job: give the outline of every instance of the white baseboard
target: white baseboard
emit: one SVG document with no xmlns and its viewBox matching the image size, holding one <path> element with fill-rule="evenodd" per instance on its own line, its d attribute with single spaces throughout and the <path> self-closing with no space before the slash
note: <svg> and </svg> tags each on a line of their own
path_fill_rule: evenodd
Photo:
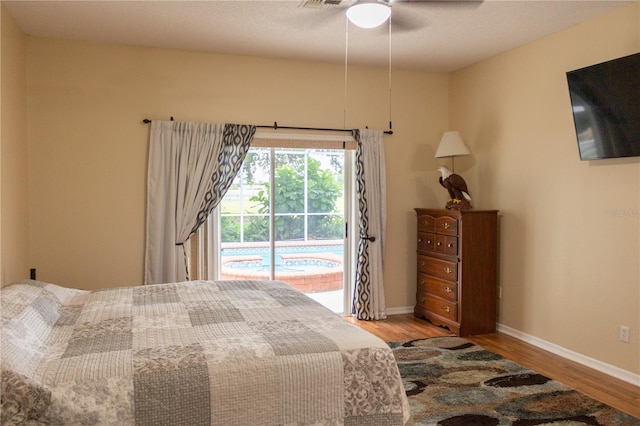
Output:
<svg viewBox="0 0 640 426">
<path fill-rule="evenodd" d="M 498 331 L 523 341 L 539 348 L 560 356 L 588 367 L 603 373 L 634 385 L 640 387 L 640 375 L 631 372 L 570 350 L 555 344 L 536 337 L 520 331 L 499 323 L 497 326 Z"/>
<path fill-rule="evenodd" d="M 405 307 L 387 308 L 386 310 L 386 314 L 389 315 L 394 315 L 412 313 L 414 312 L 414 306 L 407 306 Z"/>
</svg>

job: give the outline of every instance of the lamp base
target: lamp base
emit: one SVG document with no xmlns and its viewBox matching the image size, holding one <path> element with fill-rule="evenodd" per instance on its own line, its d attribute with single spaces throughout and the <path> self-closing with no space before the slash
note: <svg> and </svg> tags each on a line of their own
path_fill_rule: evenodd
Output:
<svg viewBox="0 0 640 426">
<path fill-rule="evenodd" d="M 472 209 L 472 205 L 471 204 L 468 200 L 464 199 L 461 200 L 457 199 L 450 199 L 446 204 L 445 208 L 448 210 L 468 210 Z"/>
</svg>

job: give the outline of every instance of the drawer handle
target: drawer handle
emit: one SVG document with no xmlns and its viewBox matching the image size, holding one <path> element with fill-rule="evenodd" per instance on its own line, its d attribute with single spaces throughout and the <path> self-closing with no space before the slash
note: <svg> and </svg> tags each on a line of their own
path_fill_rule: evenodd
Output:
<svg viewBox="0 0 640 426">
<path fill-rule="evenodd" d="M 418 238 L 418 243 L 422 243 L 422 239 L 420 238 Z"/>
<path fill-rule="evenodd" d="M 454 244 L 451 243 L 447 244 L 448 249 L 449 248 L 452 248 L 454 246 L 452 245 Z"/>
<path fill-rule="evenodd" d="M 427 240 L 427 244 L 431 244 L 431 240 Z"/>
<path fill-rule="evenodd" d="M 430 225 L 429 224 L 429 222 L 425 220 L 424 222 L 423 220 L 423 224 L 426 226 Z"/>
<path fill-rule="evenodd" d="M 421 261 L 420 265 L 423 266 L 425 266 L 425 262 L 423 261 Z"/>
<path fill-rule="evenodd" d="M 441 246 L 442 244 L 443 243 L 439 242 L 438 241 L 437 246 Z"/>
<path fill-rule="evenodd" d="M 444 269 L 445 273 L 450 274 L 452 271 L 453 270 L 448 267 L 445 267 Z"/>
<path fill-rule="evenodd" d="M 422 285 L 426 284 L 425 283 L 424 279 L 420 279 L 420 284 Z"/>
<path fill-rule="evenodd" d="M 424 304 L 425 303 L 425 299 L 423 296 L 420 300 L 420 303 Z"/>
<path fill-rule="evenodd" d="M 444 224 L 443 222 L 443 227 L 444 229 L 448 229 L 450 226 L 449 224 L 445 222 Z"/>
<path fill-rule="evenodd" d="M 444 289 L 446 293 L 451 293 L 452 291 L 452 289 L 448 286 L 447 285 Z"/>
<path fill-rule="evenodd" d="M 449 306 L 444 306 L 444 308 L 443 308 L 446 313 L 450 313 L 451 310 Z"/>
</svg>

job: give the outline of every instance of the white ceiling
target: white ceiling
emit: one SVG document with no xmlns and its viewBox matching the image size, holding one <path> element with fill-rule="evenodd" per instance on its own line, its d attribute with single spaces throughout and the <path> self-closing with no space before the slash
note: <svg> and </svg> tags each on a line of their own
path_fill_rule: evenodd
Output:
<svg viewBox="0 0 640 426">
<path fill-rule="evenodd" d="M 348 26 L 348 60 L 350 64 L 388 66 L 389 50 L 388 25 L 372 30 L 363 30 L 347 24 L 344 15 L 345 6 L 332 6 L 326 9 L 300 7 L 300 0 L 274 1 L 270 0 L 252 1 L 236 0 L 218 1 L 2 1 L 25 33 L 36 36 L 182 49 L 198 51 L 344 63 Z M 391 61 L 394 68 L 417 69 L 441 72 L 450 72 L 603 14 L 628 2 L 617 1 L 549 0 L 540 1 L 520 0 L 487 0 L 483 2 L 427 1 L 405 1 L 394 3 L 392 8 Z"/>
</svg>

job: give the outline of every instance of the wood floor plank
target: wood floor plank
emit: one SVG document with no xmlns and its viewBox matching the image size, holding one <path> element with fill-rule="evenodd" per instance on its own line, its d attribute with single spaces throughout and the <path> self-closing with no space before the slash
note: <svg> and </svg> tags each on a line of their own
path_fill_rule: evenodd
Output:
<svg viewBox="0 0 640 426">
<path fill-rule="evenodd" d="M 350 317 L 345 317 L 345 319 L 376 335 L 387 342 L 412 340 L 412 339 L 448 336 L 452 334 L 443 328 L 436 327 L 425 321 L 408 314 L 404 315 L 393 315 L 382 321 L 360 321 Z"/>
<path fill-rule="evenodd" d="M 467 339 L 486 349 L 560 382 L 593 398 L 634 416 L 640 419 L 640 387 L 605 374 L 554 354 L 502 333 L 494 333 L 468 337 Z M 427 321 L 416 318 L 411 314 L 392 315 L 381 321 L 361 321 L 348 317 L 344 317 L 349 321 L 374 334 L 387 342 L 446 336 L 451 335 L 447 330 L 433 325 Z"/>
</svg>

